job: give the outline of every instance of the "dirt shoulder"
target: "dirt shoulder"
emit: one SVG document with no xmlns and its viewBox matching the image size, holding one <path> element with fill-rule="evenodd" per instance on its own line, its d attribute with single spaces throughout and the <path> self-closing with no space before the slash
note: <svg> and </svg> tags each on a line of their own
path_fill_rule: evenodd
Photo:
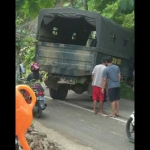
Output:
<svg viewBox="0 0 150 150">
<path fill-rule="evenodd" d="M 79 145 L 76 143 L 66 138 L 57 132 L 44 126 L 39 122 L 35 120 L 33 122 L 35 129 L 37 129 L 39 131 L 43 132 L 47 134 L 47 138 L 52 142 L 56 143 L 57 147 L 61 150 L 93 150 L 92 148 Z"/>
</svg>

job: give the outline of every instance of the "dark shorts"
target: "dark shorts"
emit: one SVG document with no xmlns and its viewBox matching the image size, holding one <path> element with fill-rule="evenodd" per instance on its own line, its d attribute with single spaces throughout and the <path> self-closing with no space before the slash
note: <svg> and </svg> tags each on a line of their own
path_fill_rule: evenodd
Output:
<svg viewBox="0 0 150 150">
<path fill-rule="evenodd" d="M 108 89 L 108 94 L 110 102 L 112 102 L 116 100 L 119 100 L 120 98 L 120 87 L 114 87 L 116 88 L 112 88 Z"/>
</svg>

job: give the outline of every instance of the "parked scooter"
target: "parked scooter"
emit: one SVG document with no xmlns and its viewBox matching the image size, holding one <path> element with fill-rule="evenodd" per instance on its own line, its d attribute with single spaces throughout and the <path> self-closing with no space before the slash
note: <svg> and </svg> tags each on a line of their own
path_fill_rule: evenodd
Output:
<svg viewBox="0 0 150 150">
<path fill-rule="evenodd" d="M 33 109 L 33 116 L 37 118 L 40 118 L 42 115 L 42 111 L 45 110 L 46 106 L 47 108 L 47 104 L 45 104 L 44 90 L 41 84 L 36 82 L 36 84 L 34 79 L 29 81 L 23 80 L 22 80 L 24 84 L 26 84 L 30 86 L 33 90 L 35 93 L 37 99 L 35 100 L 37 100 Z M 30 104 L 32 100 L 32 99 L 27 91 L 23 90 L 21 91 L 23 95 L 24 96 L 27 103 Z"/>
<path fill-rule="evenodd" d="M 134 143 L 135 141 L 134 135 L 135 133 L 135 112 L 133 112 L 130 116 L 127 122 L 126 127 L 126 133 L 128 138 L 130 142 Z"/>
</svg>

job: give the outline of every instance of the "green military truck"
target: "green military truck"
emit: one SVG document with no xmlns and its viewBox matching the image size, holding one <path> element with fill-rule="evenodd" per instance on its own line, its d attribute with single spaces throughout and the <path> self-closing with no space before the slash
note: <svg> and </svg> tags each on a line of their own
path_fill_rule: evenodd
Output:
<svg viewBox="0 0 150 150">
<path fill-rule="evenodd" d="M 133 52 L 133 32 L 132 32 L 113 22 L 103 17 L 98 13 L 94 12 L 79 10 L 72 8 L 55 8 L 51 9 L 42 9 L 39 13 L 37 31 L 36 39 L 37 39 L 36 47 L 35 61 L 39 63 L 40 69 L 47 72 L 47 78 L 45 81 L 46 86 L 49 87 L 49 91 L 50 95 L 53 99 L 65 99 L 69 90 L 73 90 L 76 94 L 81 94 L 86 91 L 91 94 L 91 73 L 95 65 L 100 64 L 103 56 L 109 55 L 113 57 L 113 63 L 114 63 L 120 66 L 121 73 L 123 78 L 126 78 L 132 76 L 133 58 L 132 54 Z"/>
</svg>

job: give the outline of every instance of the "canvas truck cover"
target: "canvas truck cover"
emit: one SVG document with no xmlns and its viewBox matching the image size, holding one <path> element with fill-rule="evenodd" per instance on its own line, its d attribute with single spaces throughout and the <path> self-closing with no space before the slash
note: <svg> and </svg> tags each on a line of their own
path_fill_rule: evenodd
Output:
<svg viewBox="0 0 150 150">
<path fill-rule="evenodd" d="M 53 73 L 60 74 L 75 76 L 80 76 L 91 75 L 93 68 L 96 64 L 100 63 L 100 60 L 103 55 L 110 55 L 119 58 L 123 60 L 127 60 L 131 59 L 131 54 L 133 46 L 133 33 L 119 25 L 103 17 L 98 13 L 84 10 L 80 10 L 72 8 L 54 8 L 50 9 L 42 9 L 39 14 L 37 32 L 36 38 L 39 42 L 36 45 L 36 51 L 35 60 L 39 63 L 43 70 Z M 96 47 L 86 47 L 86 42 L 88 38 L 91 31 L 96 31 L 96 36 L 97 42 Z M 58 30 L 58 35 L 52 35 L 53 30 L 51 29 L 55 26 Z M 73 33 L 76 33 L 76 39 L 74 40 L 71 39 Z"/>
</svg>

